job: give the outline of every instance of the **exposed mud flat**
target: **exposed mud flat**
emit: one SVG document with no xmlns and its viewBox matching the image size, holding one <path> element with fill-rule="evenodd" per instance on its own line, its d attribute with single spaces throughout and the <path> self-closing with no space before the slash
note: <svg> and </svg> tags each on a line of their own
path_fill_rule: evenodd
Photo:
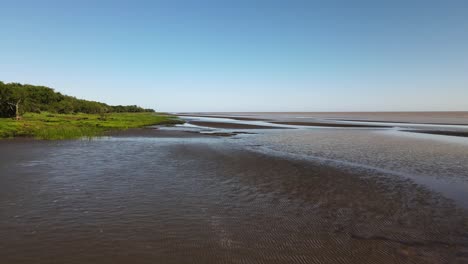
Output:
<svg viewBox="0 0 468 264">
<path fill-rule="evenodd" d="M 229 118 L 234 120 L 249 121 L 268 121 L 271 119 L 258 118 L 254 118 L 238 116 L 234 116 L 218 115 L 202 115 L 194 113 L 189 113 L 187 114 L 177 114 L 178 116 L 183 117 L 187 116 L 188 117 L 196 116 L 198 117 L 217 118 Z"/>
<path fill-rule="evenodd" d="M 328 119 L 352 121 L 379 122 L 419 123 L 436 124 L 468 125 L 468 111 L 462 111 L 460 112 L 452 111 L 446 112 L 236 112 L 214 112 L 185 114 L 189 115 L 225 117 L 234 118 L 245 118 L 263 120 L 290 121 L 294 121 L 298 119 L 302 121 L 312 121 L 319 119 Z"/>
<path fill-rule="evenodd" d="M 462 137 L 468 137 L 468 132 L 464 131 L 452 131 L 434 130 L 403 130 L 407 132 L 418 133 L 426 134 L 441 135 L 451 136 Z"/>
<path fill-rule="evenodd" d="M 124 130 L 117 130 L 111 131 L 105 134 L 105 136 L 120 137 L 142 137 L 165 138 L 187 138 L 200 137 L 204 137 L 209 136 L 200 133 L 196 133 L 192 131 L 185 131 L 163 130 L 156 127 L 149 127 L 147 128 L 135 128 Z"/>
<path fill-rule="evenodd" d="M 277 129 L 281 127 L 262 125 L 258 125 L 239 123 L 219 122 L 213 122 L 199 121 L 193 120 L 188 123 L 199 126 L 215 128 L 236 129 Z"/>
<path fill-rule="evenodd" d="M 357 124 L 342 123 L 330 122 L 294 122 L 292 121 L 288 122 L 275 121 L 270 123 L 279 124 L 290 125 L 301 126 L 305 126 L 326 127 L 341 127 L 360 128 L 390 128 L 393 126 L 377 125 Z"/>
<path fill-rule="evenodd" d="M 451 200 L 404 179 L 387 177 L 378 173 L 354 172 L 317 163 L 294 160 L 249 151 L 227 139 L 214 137 L 175 138 L 138 137 L 110 138 L 87 141 L 45 141 L 0 142 L 0 196 L 0 237 L 0 258 L 6 263 L 272 263 L 463 263 L 468 261 L 468 220 L 466 211 L 456 206 Z"/>
<path fill-rule="evenodd" d="M 152 138 L 196 138 L 221 137 L 228 137 L 245 134 L 256 134 L 249 132 L 243 131 L 221 132 L 213 132 L 209 131 L 205 132 L 201 131 L 195 131 L 173 130 L 169 130 L 161 129 L 157 127 L 150 127 L 148 128 L 136 128 L 124 130 L 111 131 L 105 134 L 105 136 L 112 137 L 129 138 L 133 137 Z"/>
</svg>

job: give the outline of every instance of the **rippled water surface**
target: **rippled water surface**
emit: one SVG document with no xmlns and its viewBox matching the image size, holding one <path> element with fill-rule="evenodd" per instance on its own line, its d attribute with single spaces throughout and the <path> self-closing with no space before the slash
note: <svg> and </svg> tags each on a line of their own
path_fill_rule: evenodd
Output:
<svg viewBox="0 0 468 264">
<path fill-rule="evenodd" d="M 416 182 L 424 185 L 453 199 L 461 206 L 468 208 L 468 139 L 445 136 L 423 135 L 391 130 L 359 129 L 305 129 L 272 132 L 255 137 L 254 141 L 259 144 L 257 148 L 267 153 L 274 151 L 279 154 L 291 154 L 296 157 L 332 163 L 337 166 L 346 166 L 351 169 L 358 168 L 383 172 L 389 174 L 410 178 Z"/>
<path fill-rule="evenodd" d="M 468 256 L 467 213 L 463 202 L 468 166 L 467 143 L 409 137 L 386 130 L 286 129 L 274 131 L 251 131 L 259 134 L 220 138 L 106 138 L 88 141 L 9 141 L 0 143 L 0 238 L 0 258 L 2 263 L 466 263 Z M 441 182 L 447 182 L 445 187 L 457 194 L 451 196 L 436 185 Z M 424 184 L 423 179 L 434 179 L 435 185 Z"/>
</svg>

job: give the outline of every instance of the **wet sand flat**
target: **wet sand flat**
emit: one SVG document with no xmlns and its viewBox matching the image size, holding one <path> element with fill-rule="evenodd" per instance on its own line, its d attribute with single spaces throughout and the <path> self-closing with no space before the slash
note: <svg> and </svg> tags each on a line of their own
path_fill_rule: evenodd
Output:
<svg viewBox="0 0 468 264">
<path fill-rule="evenodd" d="M 462 131 L 450 131 L 432 130 L 403 130 L 407 132 L 418 133 L 426 134 L 441 135 L 451 136 L 462 137 L 468 137 L 468 132 Z"/>
<path fill-rule="evenodd" d="M 63 142 L 11 141 L 0 142 L 0 172 L 0 206 L 2 210 L 0 216 L 0 258 L 7 263 L 82 263 L 460 263 L 467 260 L 467 215 L 448 199 L 403 179 L 391 178 L 375 173 L 353 172 L 316 163 L 289 159 L 253 152 L 239 147 L 226 139 L 212 138 L 154 138 L 136 137 Z"/>
<path fill-rule="evenodd" d="M 251 132 L 239 131 L 221 132 L 201 133 L 199 131 L 188 131 L 178 130 L 162 129 L 158 127 L 149 127 L 147 128 L 135 128 L 124 130 L 108 131 L 104 136 L 110 137 L 123 138 L 178 138 L 182 139 L 187 138 L 199 138 L 222 137 L 228 137 L 237 135 L 242 134 L 255 134 Z"/>
<path fill-rule="evenodd" d="M 380 125 L 376 125 L 356 124 L 339 123 L 325 122 L 295 122 L 289 121 L 291 122 L 286 122 L 275 121 L 270 123 L 279 124 L 289 125 L 302 126 L 307 126 L 328 127 L 348 127 L 353 128 L 353 127 L 357 128 L 361 127 L 362 128 L 390 128 L 391 126 Z"/>
<path fill-rule="evenodd" d="M 269 126 L 256 125 L 248 124 L 237 123 L 219 122 L 209 122 L 192 120 L 188 122 L 194 125 L 208 127 L 215 128 L 236 129 L 276 129 L 279 127 Z"/>
<path fill-rule="evenodd" d="M 161 130 L 163 129 L 148 127 L 150 128 L 135 128 L 124 130 L 120 130 L 110 131 L 105 134 L 105 136 L 120 137 L 143 137 L 164 138 L 186 138 L 203 137 L 207 137 L 208 135 L 193 132 L 189 131 L 181 131 Z"/>
<path fill-rule="evenodd" d="M 420 123 L 437 124 L 468 125 L 468 111 L 463 112 L 219 112 L 193 113 L 189 115 L 208 116 L 214 116 L 230 118 L 246 118 L 263 120 L 282 121 L 297 121 L 297 119 L 301 119 L 301 121 L 309 121 L 313 122 L 317 119 L 328 119 L 354 121 L 363 121 L 367 122 L 371 121 L 384 122 Z"/>
<path fill-rule="evenodd" d="M 202 122 L 201 124 L 215 128 L 223 128 L 228 129 L 232 126 L 237 126 L 246 125 L 246 126 L 257 125 L 264 126 L 269 129 L 268 124 L 279 125 L 275 128 L 294 128 L 313 127 L 344 128 L 392 129 L 402 131 L 425 134 L 464 137 L 468 134 L 468 125 L 464 125 L 465 112 L 442 112 L 438 113 L 428 112 L 401 113 L 347 113 L 343 116 L 351 116 L 360 115 L 361 119 L 332 118 L 330 117 L 340 115 L 340 113 L 308 113 L 241 113 L 244 115 L 239 117 L 240 113 L 224 113 L 224 117 L 217 113 L 213 113 L 212 116 L 206 115 L 202 115 L 198 116 L 194 113 L 187 117 L 189 123 Z M 243 117 L 249 114 L 253 117 Z M 239 120 L 238 118 L 245 118 L 245 120 Z M 366 117 L 374 119 L 365 119 Z M 388 120 L 382 121 L 383 118 Z"/>
<path fill-rule="evenodd" d="M 177 114 L 178 116 L 183 117 L 190 117 L 194 116 L 198 117 L 217 118 L 229 118 L 234 120 L 247 121 L 267 121 L 271 119 L 263 119 L 246 117 L 238 116 L 233 116 L 219 115 L 221 116 L 215 115 L 207 115 L 192 113 L 194 114 Z"/>
</svg>

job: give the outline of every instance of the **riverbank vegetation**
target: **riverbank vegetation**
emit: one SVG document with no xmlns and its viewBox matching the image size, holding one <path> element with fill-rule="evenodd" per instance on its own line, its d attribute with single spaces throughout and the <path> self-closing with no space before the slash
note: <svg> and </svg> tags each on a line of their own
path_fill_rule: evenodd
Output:
<svg viewBox="0 0 468 264">
<path fill-rule="evenodd" d="M 72 139 L 86 137 L 103 136 L 107 131 L 141 127 L 153 125 L 171 125 L 180 123 L 181 121 L 175 117 L 170 115 L 155 113 L 114 113 L 108 114 L 103 120 L 101 115 L 97 114 L 59 114 L 44 112 L 39 114 L 35 113 L 25 113 L 21 120 L 17 120 L 10 118 L 0 118 L 0 138 L 27 137 L 32 137 L 38 139 L 58 140 L 59 139 Z"/>
<path fill-rule="evenodd" d="M 136 105 L 124 106 L 120 105 L 114 106 L 99 102 L 80 99 L 59 93 L 48 87 L 16 83 L 4 83 L 0 81 L 0 117 L 14 117 L 19 120 L 24 113 L 39 113 L 44 111 L 52 113 L 65 114 L 81 113 L 92 114 L 118 113 L 129 112 L 133 113 L 142 112 L 156 112 L 152 109 L 145 109 Z"/>
<path fill-rule="evenodd" d="M 0 138 L 25 137 L 31 137 L 39 139 L 69 139 L 104 135 L 106 131 L 141 127 L 153 125 L 168 125 L 182 122 L 174 116 L 155 112 L 153 109 L 145 109 L 136 105 L 124 106 L 112 106 L 104 103 L 84 100 L 61 94 L 48 87 L 12 83 L 6 84 L 0 81 Z"/>
</svg>

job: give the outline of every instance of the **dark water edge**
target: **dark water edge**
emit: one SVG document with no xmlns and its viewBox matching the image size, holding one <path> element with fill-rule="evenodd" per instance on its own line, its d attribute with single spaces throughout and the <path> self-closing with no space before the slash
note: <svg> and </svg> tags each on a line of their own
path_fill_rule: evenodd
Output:
<svg viewBox="0 0 468 264">
<path fill-rule="evenodd" d="M 410 181 L 398 178 L 390 179 L 362 173 L 358 174 L 314 163 L 290 160 L 249 151 L 218 138 L 135 138 L 131 137 L 83 141 L 0 141 L 0 258 L 2 263 L 465 263 L 468 259 L 468 223 L 466 210 L 458 208 L 453 202 Z"/>
</svg>

